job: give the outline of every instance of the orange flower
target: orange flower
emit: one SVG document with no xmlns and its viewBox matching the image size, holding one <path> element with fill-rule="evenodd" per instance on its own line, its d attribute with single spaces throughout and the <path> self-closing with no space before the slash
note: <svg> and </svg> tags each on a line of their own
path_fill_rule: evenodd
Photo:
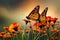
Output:
<svg viewBox="0 0 60 40">
<path fill-rule="evenodd" d="M 47 28 L 50 28 L 50 24 L 47 24 Z"/>
<path fill-rule="evenodd" d="M 16 23 L 12 23 L 12 24 L 14 28 L 17 27 L 21 26 L 19 23 L 15 22 Z"/>
<path fill-rule="evenodd" d="M 54 18 L 51 18 L 51 21 L 54 21 Z"/>
<path fill-rule="evenodd" d="M 46 22 L 47 21 L 51 20 L 51 16 L 47 16 L 46 18 Z"/>
<path fill-rule="evenodd" d="M 41 22 L 41 25 L 46 25 L 46 22 L 42 21 L 44 22 Z"/>
<path fill-rule="evenodd" d="M 7 27 L 3 27 L 4 30 L 9 30 L 9 28 Z"/>
<path fill-rule="evenodd" d="M 50 28 L 50 24 L 46 24 L 48 25 L 44 26 L 45 30 L 47 28 Z"/>
<path fill-rule="evenodd" d="M 44 21 L 40 23 L 42 24 L 38 27 L 43 28 L 45 25 L 46 27 L 46 22 L 45 23 Z"/>
<path fill-rule="evenodd" d="M 35 31 L 41 32 L 40 31 L 40 27 L 38 26 L 41 26 L 41 22 L 40 24 L 38 21 L 32 25 L 34 26 L 33 29 Z"/>
<path fill-rule="evenodd" d="M 8 37 L 5 35 L 3 35 L 3 38 L 6 39 Z"/>
<path fill-rule="evenodd" d="M 58 32 L 57 28 L 55 28 L 50 31 L 54 32 Z"/>
<path fill-rule="evenodd" d="M 38 27 L 36 31 L 41 32 L 41 29 L 39 28 Z"/>
<path fill-rule="evenodd" d="M 57 33 L 60 34 L 60 30 L 58 30 Z"/>
<path fill-rule="evenodd" d="M 18 23 L 14 23 L 10 25 L 9 28 L 9 32 L 14 32 L 18 31 L 18 27 L 20 27 L 22 26 Z"/>
<path fill-rule="evenodd" d="M 29 30 L 24 31 L 27 33 L 31 31 Z"/>
<path fill-rule="evenodd" d="M 4 36 L 0 34 L 0 38 L 2 38 Z"/>
<path fill-rule="evenodd" d="M 24 29 L 21 27 L 17 27 L 19 28 L 17 29 L 22 31 Z"/>
<path fill-rule="evenodd" d="M 23 32 L 23 28 L 22 27 L 18 27 L 18 30 L 22 32 Z"/>
<path fill-rule="evenodd" d="M 9 29 L 9 32 L 11 33 L 15 33 L 17 32 L 13 29 Z"/>
<path fill-rule="evenodd" d="M 22 20 L 26 22 L 26 24 L 31 21 L 29 20 L 24 19 Z"/>
<path fill-rule="evenodd" d="M 41 30 L 41 33 L 46 33 L 46 31 L 45 30 Z"/>
<path fill-rule="evenodd" d="M 50 23 L 50 26 L 53 26 L 54 24 L 54 22 L 52 20 Z"/>
<path fill-rule="evenodd" d="M 39 27 L 34 26 L 33 30 L 36 31 L 40 32 L 41 31 Z"/>
<path fill-rule="evenodd" d="M 57 19 L 58 18 L 51 18 L 51 22 L 52 21 L 55 23 Z"/>
<path fill-rule="evenodd" d="M 37 22 L 32 25 L 35 26 L 40 26 L 42 24 L 40 23 L 37 21 Z"/>
<path fill-rule="evenodd" d="M 3 36 L 1 32 L 0 33 L 0 38 L 4 37 Z"/>
<path fill-rule="evenodd" d="M 12 38 L 12 37 L 10 33 L 7 33 L 7 38 Z"/>
<path fill-rule="evenodd" d="M 56 18 L 51 18 L 51 21 L 56 21 L 58 19 Z"/>
<path fill-rule="evenodd" d="M 6 32 L 1 32 L 2 35 L 6 34 L 4 33 Z"/>
<path fill-rule="evenodd" d="M 54 20 L 57 20 L 59 18 L 54 18 Z"/>
<path fill-rule="evenodd" d="M 31 22 L 28 20 L 24 19 L 25 22 Z"/>
</svg>

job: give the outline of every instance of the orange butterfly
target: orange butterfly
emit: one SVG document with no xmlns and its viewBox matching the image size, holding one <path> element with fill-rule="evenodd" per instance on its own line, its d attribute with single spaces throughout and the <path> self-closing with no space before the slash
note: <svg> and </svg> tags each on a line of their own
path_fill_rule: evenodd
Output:
<svg viewBox="0 0 60 40">
<path fill-rule="evenodd" d="M 47 6 L 42 13 L 41 12 L 39 20 L 42 21 L 46 21 L 46 16 L 48 8 Z"/>
<path fill-rule="evenodd" d="M 25 18 L 33 20 L 38 20 L 39 18 L 39 8 L 41 7 L 38 6 L 36 7 L 32 10 L 32 12 Z"/>
<path fill-rule="evenodd" d="M 46 16 L 48 8 L 47 6 L 41 14 L 39 14 L 39 10 L 40 6 L 39 5 L 35 7 L 32 11 L 26 18 L 32 20 L 44 21 L 46 20 Z"/>
</svg>

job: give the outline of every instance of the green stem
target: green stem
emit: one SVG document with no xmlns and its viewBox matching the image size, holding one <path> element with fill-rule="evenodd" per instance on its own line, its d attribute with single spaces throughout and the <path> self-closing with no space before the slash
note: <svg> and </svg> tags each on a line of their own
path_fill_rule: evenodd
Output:
<svg viewBox="0 0 60 40">
<path fill-rule="evenodd" d="M 41 40 L 41 37 L 45 36 L 44 35 L 40 35 L 40 34 L 33 40 L 39 40 L 37 39 Z M 43 39 L 44 39 L 44 38 L 43 37 Z"/>
<path fill-rule="evenodd" d="M 48 40 L 50 40 L 50 31 L 48 27 L 47 31 L 48 37 L 47 36 Z"/>
</svg>

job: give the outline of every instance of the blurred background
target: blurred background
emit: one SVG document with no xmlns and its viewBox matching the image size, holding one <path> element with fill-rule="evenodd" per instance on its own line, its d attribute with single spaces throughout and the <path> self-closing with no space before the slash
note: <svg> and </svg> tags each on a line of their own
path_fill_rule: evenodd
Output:
<svg viewBox="0 0 60 40">
<path fill-rule="evenodd" d="M 46 8 L 44 7 L 48 7 L 47 17 L 48 16 L 57 17 L 59 21 L 60 19 L 60 0 L 0 0 L 0 29 L 1 29 L 5 26 L 9 26 L 10 24 L 14 22 L 18 22 L 22 24 L 25 23 L 23 21 L 24 18 L 33 10 L 35 6 L 40 5 L 40 9 L 39 13 L 41 14 L 41 12 Z M 4 31 L 2 30 L 0 30 L 0 31 Z M 24 24 L 24 25 L 25 25 L 26 24 Z"/>
</svg>

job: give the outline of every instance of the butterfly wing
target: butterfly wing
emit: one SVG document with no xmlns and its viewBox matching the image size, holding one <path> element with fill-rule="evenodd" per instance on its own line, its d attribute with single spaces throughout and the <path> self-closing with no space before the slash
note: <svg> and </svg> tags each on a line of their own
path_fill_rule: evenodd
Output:
<svg viewBox="0 0 60 40">
<path fill-rule="evenodd" d="M 39 7 L 40 9 L 39 5 L 35 7 L 32 11 L 26 18 L 32 20 L 38 20 L 39 14 Z"/>
<path fill-rule="evenodd" d="M 46 21 L 46 16 L 48 9 L 48 8 L 47 6 L 41 14 L 40 17 L 40 21 Z"/>
</svg>

